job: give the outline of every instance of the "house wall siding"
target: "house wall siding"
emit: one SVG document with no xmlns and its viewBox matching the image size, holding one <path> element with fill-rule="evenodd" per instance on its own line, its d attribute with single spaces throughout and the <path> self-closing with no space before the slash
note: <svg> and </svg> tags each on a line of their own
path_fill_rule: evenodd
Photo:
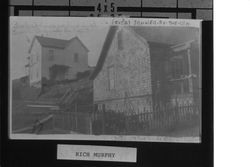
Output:
<svg viewBox="0 0 250 167">
<path fill-rule="evenodd" d="M 35 40 L 33 46 L 32 50 L 30 52 L 30 69 L 29 73 L 30 83 L 32 85 L 36 85 L 36 87 L 40 87 L 42 85 L 38 83 L 41 79 L 41 45 L 39 44 L 37 40 Z"/>
<path fill-rule="evenodd" d="M 65 79 L 75 79 L 77 72 L 83 72 L 87 70 L 88 70 L 88 53 L 85 48 L 82 47 L 80 43 L 76 40 L 74 40 L 64 49 L 51 48 L 43 47 L 42 49 L 43 59 L 42 72 L 42 76 L 48 79 L 50 79 L 49 76 L 50 78 L 49 68 L 53 65 L 55 64 L 60 65 L 65 65 L 70 67 L 66 75 L 65 74 Z M 53 50 L 54 54 L 54 60 L 52 61 L 49 60 L 49 50 Z M 77 63 L 75 62 L 74 61 L 74 55 L 75 53 L 79 53 L 78 54 L 79 59 Z"/>
<path fill-rule="evenodd" d="M 65 50 L 66 57 L 65 65 L 71 66 L 69 72 L 67 76 L 67 79 L 74 79 L 76 76 L 77 72 L 83 72 L 89 69 L 88 66 L 88 53 L 86 49 L 82 47 L 82 46 L 80 43 L 77 39 L 74 39 Z M 75 62 L 74 59 L 74 54 L 77 53 L 78 55 L 78 62 Z"/>
<path fill-rule="evenodd" d="M 49 68 L 53 65 L 55 64 L 60 65 L 65 65 L 65 59 L 66 55 L 63 49 L 50 48 L 44 47 L 42 49 L 42 77 L 44 77 L 48 79 L 50 79 L 50 75 Z M 52 50 L 54 55 L 54 59 L 53 60 L 49 60 L 49 51 Z"/>
<path fill-rule="evenodd" d="M 193 79 L 193 90 L 194 100 L 197 105 L 201 106 L 201 95 L 202 85 L 201 80 L 202 82 L 201 73 L 201 63 L 202 65 L 201 58 L 201 51 L 198 46 L 200 46 L 199 45 L 198 41 L 195 41 L 195 42 L 191 44 L 191 48 L 190 52 L 191 56 L 191 65 L 192 73 L 196 76 Z"/>
<path fill-rule="evenodd" d="M 106 58 L 103 66 L 101 70 L 94 80 L 94 102 L 97 104 L 105 104 L 105 107 L 115 108 L 118 110 L 118 108 L 123 111 L 128 109 L 124 103 L 133 104 L 133 108 L 134 112 L 141 112 L 144 110 L 142 106 L 150 109 L 151 101 L 151 93 L 152 95 L 151 82 L 150 55 L 148 45 L 143 39 L 128 29 L 124 28 L 119 30 L 118 30 L 114 38 L 110 47 Z M 108 68 L 113 66 L 115 74 L 115 83 L 114 89 L 109 90 L 109 83 Z M 119 40 L 122 44 L 122 49 L 118 47 L 118 37 L 117 33 L 121 33 L 120 36 L 121 40 Z M 119 107 L 115 107 L 118 105 Z"/>
<path fill-rule="evenodd" d="M 171 77 L 171 67 L 169 62 L 169 64 L 167 63 L 169 58 L 172 54 L 168 45 L 156 43 L 150 43 L 150 54 L 154 56 L 151 56 L 152 82 L 152 86 L 153 94 L 152 96 L 153 100 L 153 104 L 154 108 L 159 108 L 159 106 L 164 105 L 170 100 L 171 92 L 172 92 L 171 83 L 168 81 Z"/>
</svg>

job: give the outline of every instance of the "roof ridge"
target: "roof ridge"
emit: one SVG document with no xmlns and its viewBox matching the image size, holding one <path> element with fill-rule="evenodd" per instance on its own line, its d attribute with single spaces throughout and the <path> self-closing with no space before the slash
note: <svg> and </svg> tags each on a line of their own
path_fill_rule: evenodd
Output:
<svg viewBox="0 0 250 167">
<path fill-rule="evenodd" d="M 37 39 L 39 43 L 43 46 L 48 47 L 53 47 L 63 49 L 69 44 L 71 40 L 60 39 L 51 37 L 39 36 L 35 35 L 37 36 L 34 36 L 34 39 Z"/>
<path fill-rule="evenodd" d="M 74 38 L 68 39 L 61 39 L 52 37 L 42 36 L 35 35 L 34 38 L 38 38 L 36 37 L 40 38 L 44 38 L 58 40 L 69 41 Z"/>
</svg>

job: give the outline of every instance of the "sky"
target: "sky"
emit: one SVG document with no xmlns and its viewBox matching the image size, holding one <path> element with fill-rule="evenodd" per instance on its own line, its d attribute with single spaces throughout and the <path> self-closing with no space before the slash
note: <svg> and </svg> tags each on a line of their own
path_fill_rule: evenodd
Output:
<svg viewBox="0 0 250 167">
<path fill-rule="evenodd" d="M 88 62 L 89 66 L 95 66 L 97 62 L 106 36 L 108 31 L 109 26 L 100 26 L 92 25 L 82 21 L 81 18 L 51 18 L 41 17 L 37 18 L 25 17 L 16 17 L 10 19 L 10 56 L 11 78 L 14 79 L 19 78 L 25 75 L 25 66 L 27 63 L 28 50 L 31 44 L 32 40 L 35 35 L 42 35 L 46 37 L 49 37 L 67 40 L 77 36 L 89 50 L 89 55 Z"/>
</svg>

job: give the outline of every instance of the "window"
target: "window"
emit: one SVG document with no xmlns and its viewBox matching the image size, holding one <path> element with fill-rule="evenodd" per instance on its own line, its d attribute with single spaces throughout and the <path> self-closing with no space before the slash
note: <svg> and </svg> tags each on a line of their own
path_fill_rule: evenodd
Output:
<svg viewBox="0 0 250 167">
<path fill-rule="evenodd" d="M 54 61 L 54 50 L 50 50 L 49 49 L 48 54 L 49 61 Z"/>
<path fill-rule="evenodd" d="M 108 66 L 108 78 L 109 86 L 109 90 L 111 90 L 115 88 L 115 77 L 114 66 L 110 66 L 109 68 Z"/>
<path fill-rule="evenodd" d="M 74 61 L 76 64 L 79 60 L 79 56 L 78 53 L 75 53 L 74 56 Z"/>
</svg>

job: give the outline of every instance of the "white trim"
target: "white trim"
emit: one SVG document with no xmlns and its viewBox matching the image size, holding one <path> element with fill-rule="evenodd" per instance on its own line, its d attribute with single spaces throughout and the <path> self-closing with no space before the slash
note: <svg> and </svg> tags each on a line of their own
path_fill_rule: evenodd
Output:
<svg viewBox="0 0 250 167">
<path fill-rule="evenodd" d="M 191 41 L 187 41 L 183 43 L 177 44 L 171 47 L 172 48 L 174 52 L 177 52 L 188 49 L 189 48 L 190 48 L 191 43 L 192 43 L 196 40 L 189 40 Z"/>
</svg>

